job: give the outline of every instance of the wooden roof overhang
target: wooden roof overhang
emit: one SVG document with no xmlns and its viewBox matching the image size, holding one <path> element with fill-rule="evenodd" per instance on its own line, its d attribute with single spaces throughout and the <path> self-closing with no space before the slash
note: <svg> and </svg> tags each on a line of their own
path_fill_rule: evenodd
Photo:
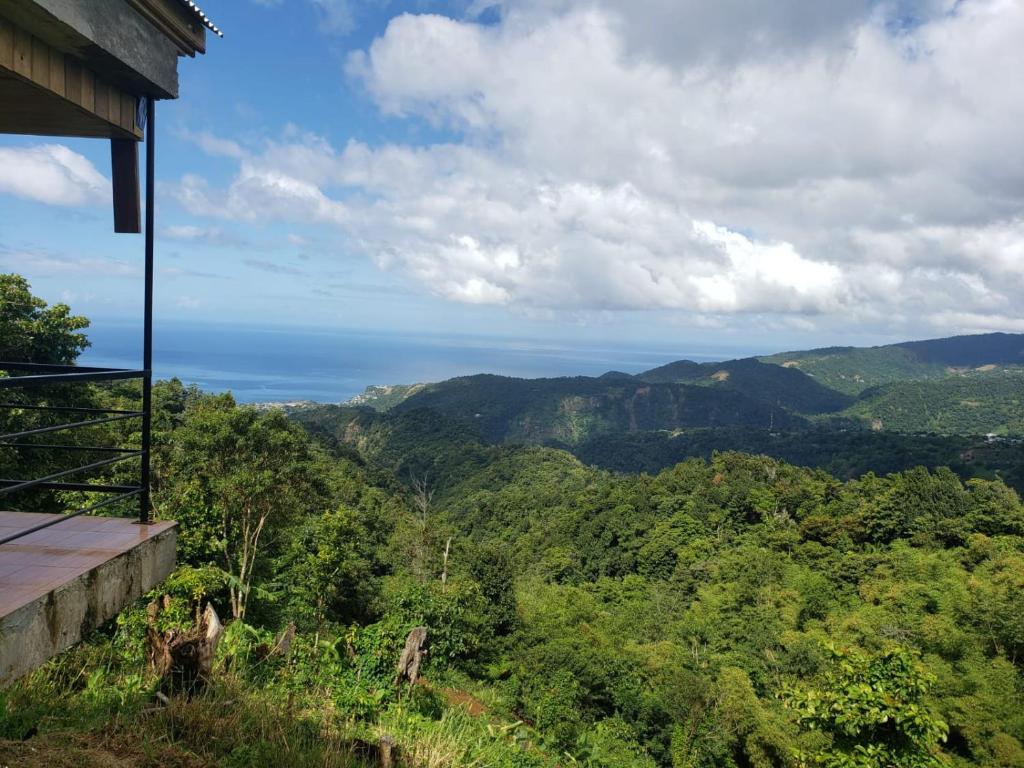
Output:
<svg viewBox="0 0 1024 768">
<path fill-rule="evenodd" d="M 100 138 L 111 139 L 115 232 L 141 232 L 141 207 L 139 195 L 138 142 L 144 138 L 147 99 L 172 99 L 178 96 L 177 58 L 205 52 L 206 29 L 220 33 L 194 3 L 184 0 L 0 0 L 0 133 Z"/>
</svg>

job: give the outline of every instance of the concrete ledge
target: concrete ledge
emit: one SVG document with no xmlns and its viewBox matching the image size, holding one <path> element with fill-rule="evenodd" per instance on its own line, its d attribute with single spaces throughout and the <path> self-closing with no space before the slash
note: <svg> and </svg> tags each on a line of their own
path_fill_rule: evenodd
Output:
<svg viewBox="0 0 1024 768">
<path fill-rule="evenodd" d="M 111 558 L 0 618 L 0 686 L 8 684 L 75 644 L 97 627 L 110 619 L 165 579 L 174 570 L 176 559 L 176 529 L 170 526 L 126 551 Z"/>
</svg>

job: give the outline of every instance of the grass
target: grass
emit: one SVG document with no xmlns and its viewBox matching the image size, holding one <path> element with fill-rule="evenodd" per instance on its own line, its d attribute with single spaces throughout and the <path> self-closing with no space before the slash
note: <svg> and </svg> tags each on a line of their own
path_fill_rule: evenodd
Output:
<svg viewBox="0 0 1024 768">
<path fill-rule="evenodd" d="M 56 690 L 50 708 L 33 696 L 52 688 L 33 680 L 18 685 L 16 695 L 7 699 L 5 730 L 10 731 L 11 719 L 25 720 L 22 712 L 34 712 L 39 718 L 36 725 L 24 732 L 23 740 L 0 741 L 0 765 L 149 766 L 192 768 L 200 766 L 304 767 L 357 768 L 368 765 L 359 755 L 359 742 L 340 718 L 333 717 L 329 709 L 319 712 L 300 708 L 226 677 L 208 688 L 203 694 L 192 699 L 174 699 L 166 708 L 140 698 L 126 703 L 92 704 L 82 700 L 84 696 Z M 20 692 L 27 700 L 28 708 L 14 714 L 10 708 L 19 704 Z"/>
<path fill-rule="evenodd" d="M 532 747 L 527 729 L 513 717 L 495 713 L 469 693 L 451 687 L 418 687 L 413 695 L 397 702 L 382 699 L 376 707 L 351 709 L 341 692 L 346 684 L 332 672 L 316 684 L 300 657 L 269 670 L 238 657 L 220 659 L 215 680 L 200 694 L 190 699 L 176 697 L 165 707 L 155 697 L 157 681 L 145 673 L 141 649 L 127 623 L 110 636 L 97 635 L 0 692 L 0 767 L 53 768 L 208 768 L 365 768 L 376 764 L 376 746 L 382 736 L 391 736 L 397 747 L 399 768 L 542 768 L 553 764 Z"/>
<path fill-rule="evenodd" d="M 142 660 L 124 662 L 110 642 L 99 638 L 57 658 L 0 693 L 0 766 L 159 766 L 163 768 L 210 766 L 356 768 L 368 765 L 359 755 L 359 742 L 344 719 L 335 715 L 329 699 L 318 706 L 280 694 L 279 688 L 254 685 L 229 672 L 224 672 L 200 695 L 190 699 L 176 698 L 164 707 L 155 698 L 156 680 L 141 674 Z"/>
<path fill-rule="evenodd" d="M 435 720 L 418 714 L 394 708 L 385 713 L 379 724 L 380 731 L 393 737 L 400 747 L 403 765 L 418 768 L 543 768 L 554 764 L 533 750 L 526 740 L 525 729 L 520 723 L 495 723 L 485 716 L 472 715 L 461 706 L 444 711 L 440 718 Z"/>
</svg>

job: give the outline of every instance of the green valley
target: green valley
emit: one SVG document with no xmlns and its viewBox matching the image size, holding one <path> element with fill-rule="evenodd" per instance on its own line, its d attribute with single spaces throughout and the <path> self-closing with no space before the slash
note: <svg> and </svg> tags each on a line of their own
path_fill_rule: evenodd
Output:
<svg viewBox="0 0 1024 768">
<path fill-rule="evenodd" d="M 314 405 L 253 408 L 172 380 L 155 386 L 155 509 L 179 523 L 177 570 L 162 586 L 81 644 L 0 692 L 0 763 L 7 765 L 191 768 L 256 766 L 589 768 L 1024 767 L 1024 512 L 1019 444 L 957 435 L 909 435 L 858 426 L 867 397 L 831 393 L 801 372 L 759 361 L 672 366 L 648 374 L 528 381 L 492 376 L 469 377 L 407 391 L 378 391 L 391 407 Z M 186 636 L 211 605 L 227 626 L 200 684 L 187 689 L 156 673 L 150 659 L 155 637 Z M 87 320 L 31 300 L 25 283 L 3 278 L 28 309 L 0 319 L 39 329 L 49 326 L 59 344 L 31 354 L 77 356 Z M 87 386 L 90 405 L 123 410 L 140 396 L 137 383 Z M 96 435 L 129 442 L 134 435 L 124 421 L 96 426 Z M 977 396 L 1003 400 L 1007 419 L 1016 405 L 996 387 Z M 411 645 L 419 654 L 414 673 L 401 663 Z M 1004 372 L 977 374 L 982 381 L 1017 381 Z M 120 475 L 108 467 L 99 481 L 116 482 Z M 944 385 L 943 379 L 898 385 Z"/>
</svg>

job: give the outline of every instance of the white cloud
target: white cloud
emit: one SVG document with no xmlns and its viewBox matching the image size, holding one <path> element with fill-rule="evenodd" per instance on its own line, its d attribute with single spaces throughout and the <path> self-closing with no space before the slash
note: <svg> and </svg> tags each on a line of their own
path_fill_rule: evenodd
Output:
<svg viewBox="0 0 1024 768">
<path fill-rule="evenodd" d="M 322 222 L 341 225 L 349 218 L 346 206 L 327 197 L 316 184 L 269 167 L 253 164 L 247 160 L 242 163 L 242 169 L 226 191 L 213 189 L 203 178 L 193 174 L 186 174 L 178 184 L 166 188 L 188 212 L 198 216 L 209 216 L 246 221 L 265 221 L 277 219 L 305 222 Z"/>
<path fill-rule="evenodd" d="M 161 235 L 170 239 L 189 241 L 199 240 L 205 238 L 207 231 L 205 228 L 199 227 L 192 225 L 172 225 L 161 230 Z"/>
<path fill-rule="evenodd" d="M 239 173 L 224 193 L 211 193 L 197 179 L 184 179 L 178 195 L 192 210 L 251 220 L 267 218 L 335 223 L 384 268 L 406 271 L 435 293 L 456 301 L 505 304 L 533 312 L 667 308 L 702 324 L 756 312 L 773 322 L 906 327 L 991 318 L 992 328 L 1013 325 L 1024 295 L 1024 90 L 1006 86 L 1008 73 L 1024 71 L 1024 5 L 1017 0 L 783 1 L 769 6 L 757 0 L 510 0 L 498 4 L 503 15 L 496 25 L 423 14 L 398 16 L 368 49 L 351 55 L 347 70 L 385 114 L 446 128 L 453 140 L 427 146 L 349 144 L 341 149 L 292 127 L 281 139 L 241 158 Z"/>
<path fill-rule="evenodd" d="M 758 243 L 741 234 L 707 221 L 693 223 L 698 236 L 721 251 L 729 261 L 716 268 L 711 275 L 690 277 L 691 281 L 700 288 L 696 303 L 702 312 L 773 311 L 814 314 L 838 310 L 846 303 L 843 273 L 836 265 L 804 258 L 788 243 Z"/>
<path fill-rule="evenodd" d="M 110 200 L 110 183 L 92 164 L 87 158 L 63 145 L 44 144 L 22 148 L 0 147 L 0 192 L 51 205 L 72 206 L 95 205 Z"/>
<path fill-rule="evenodd" d="M 142 266 L 136 261 L 126 262 L 115 258 L 73 255 L 59 252 L 41 252 L 0 248 L 0 269 L 14 272 L 39 275 L 48 275 L 55 274 L 80 276 L 84 278 L 122 278 L 137 279 L 143 275 Z M 196 270 L 165 265 L 157 267 L 157 273 L 166 278 L 190 277 L 195 278 L 219 278 L 221 276 Z"/>
<path fill-rule="evenodd" d="M 164 239 L 226 247 L 245 247 L 249 248 L 253 247 L 248 239 L 234 232 L 225 230 L 218 227 L 202 227 L 191 224 L 187 225 L 169 225 L 158 230 L 158 235 Z"/>
<path fill-rule="evenodd" d="M 245 156 L 245 151 L 238 142 L 217 136 L 208 131 L 193 132 L 183 128 L 178 133 L 180 138 L 194 143 L 207 154 L 213 156 L 219 156 L 240 159 Z"/>
<path fill-rule="evenodd" d="M 582 7 L 594 8 L 614 21 L 616 32 L 631 55 L 688 64 L 699 61 L 723 64 L 766 55 L 787 55 L 813 47 L 842 45 L 879 3 L 874 0 L 829 0 L 823 3 L 804 0 L 777 0 L 767 3 L 750 0 L 596 0 L 584 3 L 573 0 L 477 0 L 470 9 L 477 14 L 488 8 L 500 8 L 506 23 L 530 26 L 542 23 L 553 15 L 569 13 Z"/>
<path fill-rule="evenodd" d="M 10 251 L 2 250 L 0 254 L 0 266 L 15 272 L 35 274 L 64 274 L 103 277 L 135 277 L 141 275 L 141 270 L 137 265 L 109 258 L 83 256 L 69 256 L 64 254 L 21 251 Z"/>
</svg>

